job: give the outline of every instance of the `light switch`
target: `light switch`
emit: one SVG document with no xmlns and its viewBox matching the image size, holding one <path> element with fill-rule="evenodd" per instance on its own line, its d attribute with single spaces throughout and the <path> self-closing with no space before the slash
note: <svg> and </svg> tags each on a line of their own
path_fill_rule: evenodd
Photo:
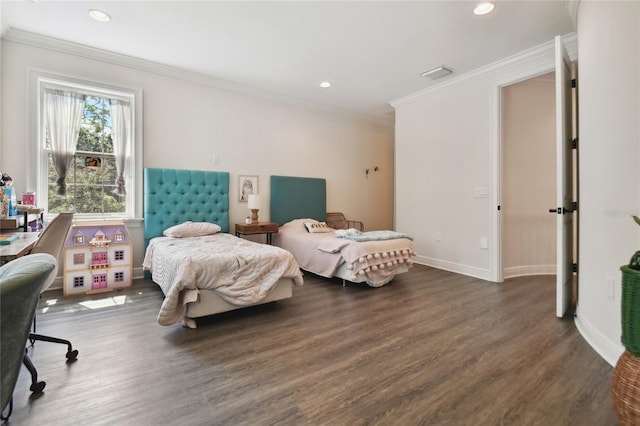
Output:
<svg viewBox="0 0 640 426">
<path fill-rule="evenodd" d="M 474 191 L 474 194 L 475 198 L 487 198 L 488 196 L 488 188 L 486 187 L 476 187 Z"/>
</svg>

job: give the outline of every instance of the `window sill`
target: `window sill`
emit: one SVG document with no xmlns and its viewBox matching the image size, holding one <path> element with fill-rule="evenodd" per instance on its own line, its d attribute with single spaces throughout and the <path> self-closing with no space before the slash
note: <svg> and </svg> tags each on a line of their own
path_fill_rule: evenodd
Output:
<svg viewBox="0 0 640 426">
<path fill-rule="evenodd" d="M 102 216 L 74 216 L 74 223 L 93 222 L 114 222 L 112 221 L 122 222 L 129 228 L 138 228 L 142 227 L 142 223 L 144 222 L 144 218 L 134 218 L 119 216 L 112 216 L 108 217 Z M 45 215 L 45 222 L 49 222 L 55 215 Z"/>
</svg>

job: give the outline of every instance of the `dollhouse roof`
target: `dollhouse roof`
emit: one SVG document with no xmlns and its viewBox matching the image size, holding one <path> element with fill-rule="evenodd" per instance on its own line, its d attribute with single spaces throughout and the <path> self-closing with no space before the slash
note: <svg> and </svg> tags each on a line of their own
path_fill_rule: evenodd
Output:
<svg viewBox="0 0 640 426">
<path fill-rule="evenodd" d="M 123 244 L 131 244 L 130 236 L 126 227 L 123 223 L 104 223 L 106 222 L 92 223 L 88 222 L 86 223 L 77 223 L 73 225 L 66 240 L 65 247 L 69 247 L 78 246 L 75 242 L 75 237 L 80 234 L 85 237 L 84 244 L 82 245 L 89 245 L 89 236 L 96 240 L 106 240 L 110 241 L 112 245 Z M 117 234 L 119 238 L 115 238 Z"/>
</svg>

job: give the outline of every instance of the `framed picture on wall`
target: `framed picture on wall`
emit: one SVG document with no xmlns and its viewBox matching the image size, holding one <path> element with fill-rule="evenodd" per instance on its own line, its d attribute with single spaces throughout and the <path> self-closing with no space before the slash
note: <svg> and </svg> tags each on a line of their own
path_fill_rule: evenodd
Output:
<svg viewBox="0 0 640 426">
<path fill-rule="evenodd" d="M 239 193 L 239 202 L 247 202 L 249 194 L 258 194 L 258 176 L 240 175 L 238 183 Z"/>
</svg>

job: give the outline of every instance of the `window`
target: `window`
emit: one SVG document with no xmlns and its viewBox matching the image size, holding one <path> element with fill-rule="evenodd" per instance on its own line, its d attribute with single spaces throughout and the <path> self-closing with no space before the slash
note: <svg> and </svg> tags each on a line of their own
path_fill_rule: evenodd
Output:
<svg viewBox="0 0 640 426">
<path fill-rule="evenodd" d="M 124 272 L 115 272 L 114 277 L 116 282 L 120 282 L 124 281 Z"/>
<path fill-rule="evenodd" d="M 85 244 L 85 240 L 84 235 L 80 230 L 75 236 L 74 239 L 74 243 L 77 245 L 83 245 Z"/>
<path fill-rule="evenodd" d="M 75 288 L 84 286 L 84 277 L 80 276 L 77 276 L 73 278 L 73 287 Z"/>
<path fill-rule="evenodd" d="M 74 155 L 66 177 L 67 187 L 67 198 L 56 197 L 58 175 L 54 166 L 49 131 L 45 135 L 45 148 L 48 152 L 48 169 L 47 180 L 48 212 L 55 213 L 71 210 L 78 214 L 89 213 L 126 213 L 125 205 L 126 197 L 114 194 L 117 173 L 112 135 L 112 125 L 110 101 L 107 97 L 85 96 L 83 104 L 83 112 Z"/>
<path fill-rule="evenodd" d="M 31 177 L 36 192 L 38 205 L 50 214 L 73 210 L 77 219 L 114 218 L 130 218 L 141 217 L 142 146 L 141 131 L 141 92 L 56 76 L 33 71 L 32 80 L 38 97 L 34 114 L 37 124 L 36 144 L 30 157 L 37 164 Z M 76 119 L 65 120 L 57 111 L 61 108 L 69 108 L 68 103 L 74 104 L 70 111 L 77 112 Z"/>
<path fill-rule="evenodd" d="M 116 251 L 115 250 L 114 257 L 116 261 L 120 261 L 124 260 L 124 251 L 120 250 Z"/>
<path fill-rule="evenodd" d="M 84 253 L 77 253 L 73 255 L 73 264 L 76 265 L 83 265 L 85 262 L 85 257 Z"/>
</svg>

